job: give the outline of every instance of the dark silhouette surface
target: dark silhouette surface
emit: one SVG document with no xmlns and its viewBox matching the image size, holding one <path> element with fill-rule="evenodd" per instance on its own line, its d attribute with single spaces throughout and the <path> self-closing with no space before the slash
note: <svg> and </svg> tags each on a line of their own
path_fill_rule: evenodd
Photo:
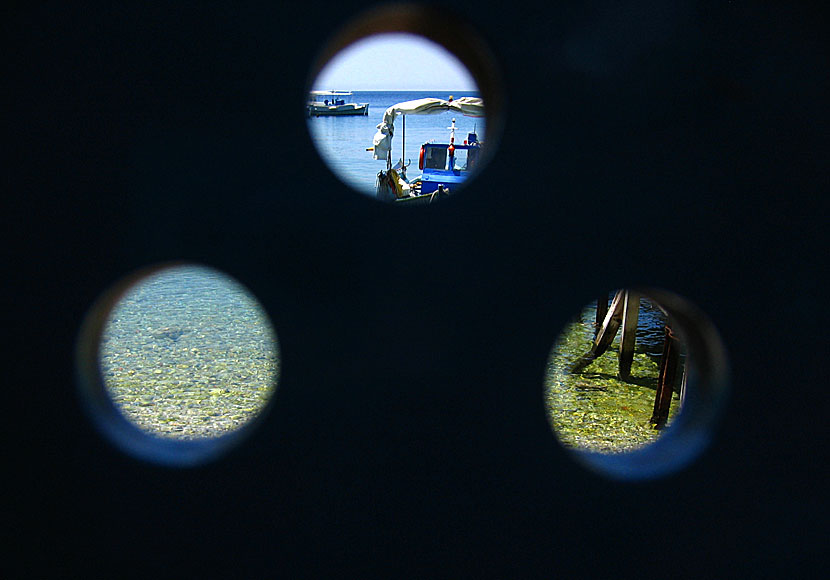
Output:
<svg viewBox="0 0 830 580">
<path fill-rule="evenodd" d="M 320 164 L 306 129 L 305 94 L 315 53 L 340 24 L 336 3 L 77 8 L 71 3 L 12 9 L 3 20 L 6 147 L 4 181 L 4 327 L 6 490 L 7 561 L 24 566 L 22 577 L 535 577 L 639 577 L 659 571 L 689 577 L 803 576 L 823 554 L 826 529 L 825 468 L 817 457 L 826 445 L 824 360 L 817 330 L 826 324 L 818 273 L 826 269 L 827 45 L 817 10 L 736 2 L 526 3 L 513 8 L 483 4 L 465 18 L 490 46 L 502 71 L 505 106 L 500 147 L 474 183 L 439 206 L 401 211 L 350 191 Z M 193 261 L 221 269 L 246 285 L 265 306 L 280 337 L 282 376 L 272 408 L 252 437 L 217 461 L 187 470 L 162 467 L 131 458 L 107 442 L 83 413 L 75 384 L 74 346 L 85 312 L 106 287 L 137 268 L 168 260 Z M 666 288 L 696 303 L 718 325 L 733 367 L 731 397 L 708 449 L 688 468 L 658 481 L 624 484 L 587 471 L 558 446 L 544 414 L 542 390 L 548 351 L 569 317 L 601 292 L 639 284 Z M 544 116 L 526 107 L 527 99 L 544 95 Z"/>
</svg>

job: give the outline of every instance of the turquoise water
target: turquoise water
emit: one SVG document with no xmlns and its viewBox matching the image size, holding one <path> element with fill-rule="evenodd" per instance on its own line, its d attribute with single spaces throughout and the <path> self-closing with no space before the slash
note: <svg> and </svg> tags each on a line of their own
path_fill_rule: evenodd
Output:
<svg viewBox="0 0 830 580">
<path fill-rule="evenodd" d="M 374 197 L 376 176 L 379 171 L 387 169 L 385 160 L 375 160 L 371 151 L 365 150 L 373 145 L 373 138 L 387 108 L 397 103 L 415 99 L 430 97 L 446 99 L 451 95 L 456 99 L 465 96 L 479 97 L 479 93 L 466 91 L 401 91 L 354 91 L 351 102 L 369 103 L 369 116 L 347 116 L 313 117 L 308 119 L 309 130 L 313 141 L 322 157 L 326 160 L 333 173 L 356 190 Z M 404 129 L 402 117 L 396 119 L 392 151 L 394 164 L 404 154 L 406 162 L 413 161 L 408 176 L 412 178 L 420 174 L 418 168 L 418 153 L 421 145 L 427 141 L 448 142 L 451 119 L 456 118 L 456 141 L 463 141 L 469 132 L 476 132 L 480 141 L 485 142 L 485 118 L 475 117 L 466 117 L 455 112 L 445 112 L 432 115 L 409 115 L 405 121 L 405 144 L 403 140 Z"/>
</svg>

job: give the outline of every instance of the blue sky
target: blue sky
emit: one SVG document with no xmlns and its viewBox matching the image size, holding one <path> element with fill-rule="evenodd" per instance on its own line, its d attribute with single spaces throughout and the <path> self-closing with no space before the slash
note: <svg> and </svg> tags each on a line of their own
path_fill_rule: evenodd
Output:
<svg viewBox="0 0 830 580">
<path fill-rule="evenodd" d="M 438 44 L 415 35 L 398 33 L 387 33 L 367 37 L 343 49 L 324 67 L 313 84 L 313 90 L 459 90 L 472 91 L 477 90 L 476 84 L 464 65 L 451 53 Z"/>
</svg>

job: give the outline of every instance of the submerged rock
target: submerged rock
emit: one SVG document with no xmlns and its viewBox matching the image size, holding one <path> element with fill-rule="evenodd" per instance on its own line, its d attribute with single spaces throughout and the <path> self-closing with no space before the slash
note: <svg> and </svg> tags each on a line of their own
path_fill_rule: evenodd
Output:
<svg viewBox="0 0 830 580">
<path fill-rule="evenodd" d="M 178 326 L 167 326 L 151 331 L 151 336 L 157 339 L 168 339 L 175 342 L 188 331 Z"/>
</svg>

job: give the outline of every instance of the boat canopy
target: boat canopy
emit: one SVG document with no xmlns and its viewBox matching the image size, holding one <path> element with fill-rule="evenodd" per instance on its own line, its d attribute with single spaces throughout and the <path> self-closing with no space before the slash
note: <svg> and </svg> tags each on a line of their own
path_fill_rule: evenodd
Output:
<svg viewBox="0 0 830 580">
<path fill-rule="evenodd" d="M 484 108 L 483 99 L 476 97 L 462 97 L 454 100 L 445 100 L 434 98 L 425 98 L 408 101 L 396 104 L 390 107 L 385 111 L 382 123 L 376 126 L 378 130 L 373 139 L 374 151 L 373 156 L 374 160 L 386 160 L 390 152 L 394 133 L 394 121 L 398 114 L 412 114 L 416 115 L 437 114 L 446 111 L 456 111 L 466 116 L 479 117 L 484 117 Z"/>
<path fill-rule="evenodd" d="M 353 93 L 349 91 L 327 90 L 315 90 L 311 91 L 311 95 L 316 97 L 321 96 L 336 96 L 338 97 L 351 96 Z"/>
</svg>

